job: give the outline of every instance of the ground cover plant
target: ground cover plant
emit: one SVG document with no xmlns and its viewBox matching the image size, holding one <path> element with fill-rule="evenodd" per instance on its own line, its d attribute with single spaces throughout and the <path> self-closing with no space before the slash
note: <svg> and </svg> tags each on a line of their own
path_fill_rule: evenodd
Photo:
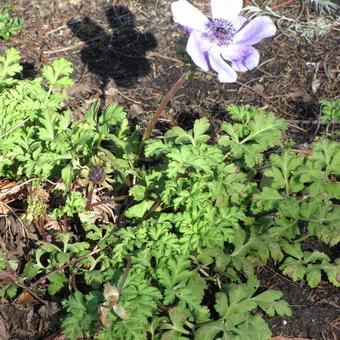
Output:
<svg viewBox="0 0 340 340">
<path fill-rule="evenodd" d="M 9 4 L 5 4 L 0 6 L 0 39 L 7 40 L 8 40 L 10 36 L 16 35 L 23 27 L 23 20 L 18 18 L 14 18 L 12 17 Z"/>
<path fill-rule="evenodd" d="M 288 122 L 268 110 L 248 105 L 224 104 L 228 118 L 217 124 L 204 117 L 195 120 L 190 128 L 174 126 L 161 135 L 149 135 L 162 111 L 188 76 L 187 72 L 172 88 L 147 126 L 133 124 L 122 106 L 114 102 L 104 106 L 100 100 L 94 100 L 79 119 L 69 107 L 71 89 L 75 87 L 72 77 L 73 65 L 62 57 L 42 66 L 40 74 L 30 79 L 22 79 L 23 68 L 18 49 L 10 48 L 0 57 L 0 208 L 5 231 L 1 240 L 0 262 L 2 283 L 0 293 L 2 300 L 44 306 L 37 311 L 46 324 L 40 327 L 40 336 L 58 337 L 60 328 L 65 338 L 128 339 L 269 339 L 272 333 L 267 320 L 276 316 L 294 319 L 294 314 L 280 289 L 264 289 L 259 279 L 260 269 L 271 264 L 292 282 L 305 281 L 312 289 L 325 282 L 337 288 L 340 284 L 340 261 L 328 251 L 338 246 L 340 239 L 339 185 L 340 153 L 337 129 L 340 112 L 339 99 L 321 101 L 320 123 L 326 127 L 304 148 L 300 148 L 287 136 Z M 233 71 L 224 64 L 213 68 L 221 81 L 229 82 L 235 71 L 254 67 L 254 48 L 246 44 L 251 52 L 251 63 L 242 52 L 239 59 L 231 59 Z M 227 27 L 225 22 L 214 21 L 206 26 L 213 34 Z M 15 238 L 22 240 L 20 250 L 11 246 Z M 196 64 L 202 61 L 196 52 L 189 50 Z M 21 330 L 13 333 L 22 338 L 29 336 Z M 25 321 L 30 327 L 34 324 L 31 317 Z M 205 32 L 202 36 L 211 42 L 211 36 Z M 10 337 L 8 328 L 3 335 Z M 212 52 L 209 61 L 217 56 Z"/>
</svg>

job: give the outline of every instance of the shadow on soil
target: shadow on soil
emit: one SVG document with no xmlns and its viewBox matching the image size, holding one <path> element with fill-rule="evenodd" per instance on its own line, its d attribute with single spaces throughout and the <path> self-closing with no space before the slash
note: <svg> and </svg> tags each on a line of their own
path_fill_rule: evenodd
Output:
<svg viewBox="0 0 340 340">
<path fill-rule="evenodd" d="M 97 74 L 101 81 L 101 89 L 104 91 L 110 79 L 114 80 L 116 85 L 126 87 L 130 87 L 137 81 L 139 77 L 147 75 L 150 70 L 150 65 L 145 57 L 145 53 L 149 50 L 156 48 L 157 44 L 154 35 L 148 32 L 144 33 L 138 32 L 135 26 L 134 20 L 134 16 L 126 6 L 112 6 L 106 10 L 106 16 L 109 27 L 107 30 L 96 23 L 90 18 L 86 17 L 82 20 L 78 21 L 70 20 L 68 25 L 74 35 L 84 42 L 85 46 L 81 51 L 81 59 L 91 73 Z"/>
<path fill-rule="evenodd" d="M 26 62 L 21 62 L 20 64 L 22 67 L 22 71 L 16 75 L 16 78 L 22 80 L 26 79 L 27 80 L 32 80 L 36 77 L 37 77 L 39 73 L 35 67 L 34 63 Z"/>
</svg>

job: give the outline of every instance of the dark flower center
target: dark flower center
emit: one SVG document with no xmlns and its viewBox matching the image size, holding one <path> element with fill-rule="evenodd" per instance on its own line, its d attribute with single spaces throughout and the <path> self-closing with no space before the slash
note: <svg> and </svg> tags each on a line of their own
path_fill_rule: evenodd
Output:
<svg viewBox="0 0 340 340">
<path fill-rule="evenodd" d="M 227 45 L 231 43 L 236 32 L 235 28 L 233 27 L 232 23 L 227 20 L 223 19 L 213 19 L 206 24 L 207 30 L 204 34 L 204 36 L 212 42 L 214 42 L 221 46 L 223 45 Z"/>
<path fill-rule="evenodd" d="M 91 182 L 96 183 L 101 182 L 103 179 L 104 181 L 104 172 L 105 174 L 104 167 L 102 166 L 97 165 L 92 167 L 89 173 L 89 178 Z"/>
</svg>

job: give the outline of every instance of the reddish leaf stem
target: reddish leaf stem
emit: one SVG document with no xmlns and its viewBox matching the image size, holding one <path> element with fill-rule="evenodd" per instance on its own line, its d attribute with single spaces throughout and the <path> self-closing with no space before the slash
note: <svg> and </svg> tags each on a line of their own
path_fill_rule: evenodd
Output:
<svg viewBox="0 0 340 340">
<path fill-rule="evenodd" d="M 176 93 L 183 84 L 186 78 L 185 74 L 183 72 L 180 77 L 172 87 L 163 99 L 149 122 L 147 127 L 142 138 L 142 143 L 143 143 L 150 138 L 152 132 L 161 114 L 169 102 L 172 100 Z"/>
</svg>

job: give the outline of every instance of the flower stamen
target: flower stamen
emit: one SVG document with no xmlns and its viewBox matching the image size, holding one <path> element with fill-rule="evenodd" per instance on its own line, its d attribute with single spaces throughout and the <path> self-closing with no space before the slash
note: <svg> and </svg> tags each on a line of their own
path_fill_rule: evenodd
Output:
<svg viewBox="0 0 340 340">
<path fill-rule="evenodd" d="M 236 32 L 236 31 L 232 23 L 227 20 L 223 19 L 213 19 L 206 24 L 207 31 L 203 34 L 205 38 L 207 38 L 210 42 L 214 42 L 218 44 L 220 46 L 224 46 L 229 45 L 232 41 Z"/>
</svg>

